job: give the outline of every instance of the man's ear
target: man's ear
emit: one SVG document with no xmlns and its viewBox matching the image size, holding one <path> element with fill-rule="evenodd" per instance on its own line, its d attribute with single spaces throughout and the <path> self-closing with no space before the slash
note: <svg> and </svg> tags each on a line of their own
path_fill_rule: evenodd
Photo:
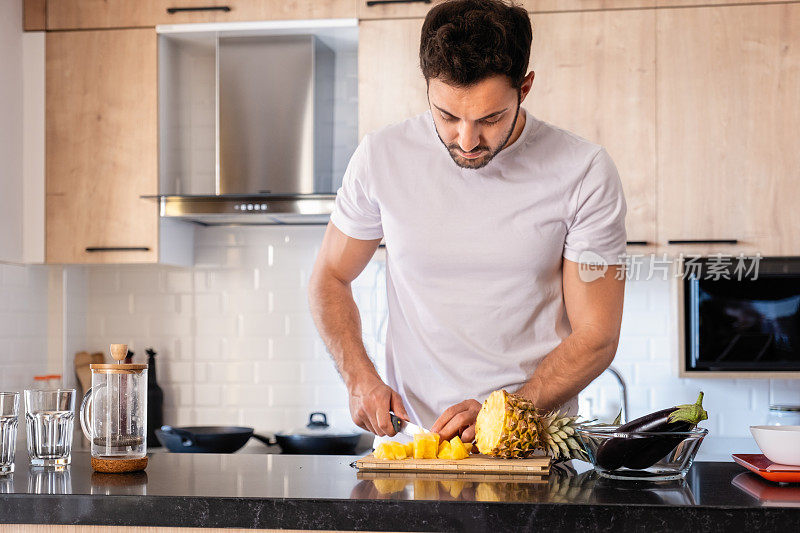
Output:
<svg viewBox="0 0 800 533">
<path fill-rule="evenodd" d="M 530 71 L 524 78 L 520 87 L 520 102 L 524 101 L 527 96 L 531 90 L 533 81 L 535 76 L 535 71 Z"/>
</svg>

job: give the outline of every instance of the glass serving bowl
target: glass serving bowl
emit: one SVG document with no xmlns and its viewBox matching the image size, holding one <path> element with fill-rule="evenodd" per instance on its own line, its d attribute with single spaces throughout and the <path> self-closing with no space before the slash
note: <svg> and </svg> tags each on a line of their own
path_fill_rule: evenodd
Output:
<svg viewBox="0 0 800 533">
<path fill-rule="evenodd" d="M 620 432 L 617 425 L 594 425 L 590 427 L 575 428 L 584 446 L 597 473 L 605 478 L 658 481 L 682 479 L 688 471 L 708 430 L 697 428 L 684 432 Z"/>
</svg>

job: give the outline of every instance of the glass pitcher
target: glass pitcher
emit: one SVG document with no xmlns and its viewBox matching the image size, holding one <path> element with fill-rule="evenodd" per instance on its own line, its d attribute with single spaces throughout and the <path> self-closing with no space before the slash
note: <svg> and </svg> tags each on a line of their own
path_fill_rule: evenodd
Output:
<svg viewBox="0 0 800 533">
<path fill-rule="evenodd" d="M 92 386 L 86 393 L 81 404 L 80 415 L 81 426 L 86 437 L 91 442 L 91 456 L 100 459 L 133 459 L 146 457 L 147 365 L 143 364 L 90 364 Z"/>
</svg>

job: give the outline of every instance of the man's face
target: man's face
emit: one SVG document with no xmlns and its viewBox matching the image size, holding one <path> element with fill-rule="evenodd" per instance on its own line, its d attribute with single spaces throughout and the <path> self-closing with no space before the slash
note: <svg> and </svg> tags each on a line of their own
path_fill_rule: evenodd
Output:
<svg viewBox="0 0 800 533">
<path fill-rule="evenodd" d="M 514 132 L 517 121 L 520 102 L 530 88 L 529 82 L 522 90 L 512 87 L 507 76 L 496 75 L 468 87 L 458 87 L 449 85 L 437 78 L 428 81 L 428 98 L 438 136 L 449 152 L 455 163 L 462 168 L 475 169 L 484 167 L 498 153 L 505 147 Z"/>
</svg>

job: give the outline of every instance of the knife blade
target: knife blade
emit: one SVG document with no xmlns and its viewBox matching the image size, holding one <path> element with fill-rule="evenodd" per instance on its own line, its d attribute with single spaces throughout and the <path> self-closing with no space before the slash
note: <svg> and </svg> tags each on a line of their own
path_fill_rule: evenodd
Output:
<svg viewBox="0 0 800 533">
<path fill-rule="evenodd" d="M 397 415 L 390 411 L 390 419 L 395 431 L 412 437 L 416 434 L 430 432 L 423 427 L 411 423 L 401 419 Z"/>
</svg>

